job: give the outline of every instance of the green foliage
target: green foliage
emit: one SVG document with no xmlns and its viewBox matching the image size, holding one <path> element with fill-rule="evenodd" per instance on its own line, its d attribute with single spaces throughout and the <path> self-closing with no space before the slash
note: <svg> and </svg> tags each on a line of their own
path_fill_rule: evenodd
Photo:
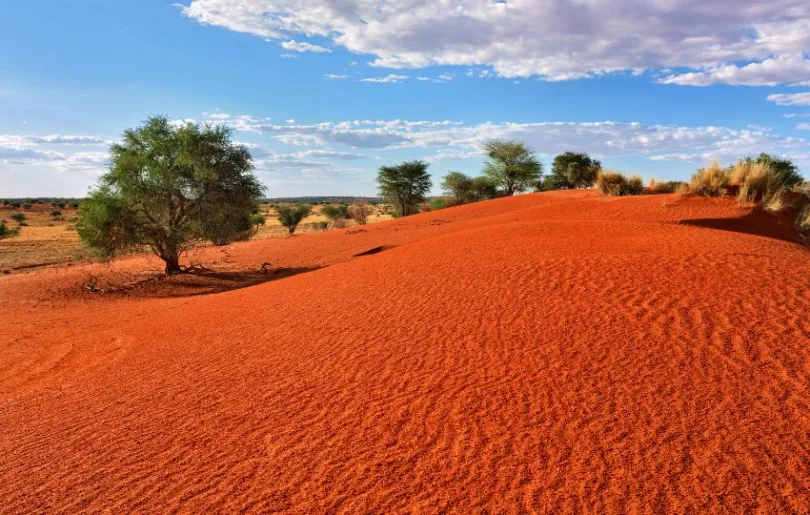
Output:
<svg viewBox="0 0 810 515">
<path fill-rule="evenodd" d="M 255 213 L 250 215 L 249 219 L 252 226 L 266 225 L 266 220 L 264 216 L 260 213 Z"/>
<path fill-rule="evenodd" d="M 30 203 L 24 203 L 23 206 L 24 209 L 29 210 L 32 208 L 32 204 Z"/>
<path fill-rule="evenodd" d="M 23 213 L 14 213 L 11 215 L 11 219 L 16 221 L 20 223 L 26 221 L 27 216 Z"/>
<path fill-rule="evenodd" d="M 62 212 L 57 210 L 53 211 L 49 214 L 53 217 L 56 218 L 62 217 Z"/>
<path fill-rule="evenodd" d="M 349 207 L 344 204 L 329 204 L 331 205 L 326 205 L 321 209 L 321 213 L 325 216 L 330 220 L 335 221 L 341 219 L 345 219 L 349 217 Z"/>
<path fill-rule="evenodd" d="M 377 178 L 380 195 L 396 206 L 395 215 L 406 216 L 416 213 L 420 203 L 424 201 L 426 195 L 432 186 L 431 178 L 427 170 L 429 165 L 423 161 L 416 160 L 401 163 L 397 165 L 380 167 Z"/>
<path fill-rule="evenodd" d="M 777 183 L 783 187 L 793 187 L 803 182 L 803 177 L 799 174 L 798 169 L 792 161 L 775 157 L 763 152 L 756 158 L 747 157 L 744 161 L 749 164 L 756 163 L 764 165 L 771 169 L 775 174 Z"/>
<path fill-rule="evenodd" d="M 276 208 L 279 215 L 278 220 L 282 225 L 288 229 L 289 234 L 294 234 L 297 227 L 311 212 L 311 206 L 307 204 L 295 204 L 293 205 L 278 205 Z"/>
<path fill-rule="evenodd" d="M 11 203 L 11 207 L 15 209 L 19 209 L 21 207 L 21 203 L 16 201 Z"/>
<path fill-rule="evenodd" d="M 517 192 L 526 191 L 541 179 L 543 172 L 542 164 L 538 161 L 533 150 L 526 143 L 519 141 L 491 140 L 484 145 L 489 159 L 486 164 L 483 173 L 495 184 L 500 188 L 506 196 L 510 196 Z"/>
<path fill-rule="evenodd" d="M 543 184 L 544 190 L 580 188 L 588 188 L 593 186 L 596 181 L 601 168 L 601 163 L 597 160 L 593 159 L 586 153 L 566 152 L 555 157 L 552 166 L 552 173 Z"/>
<path fill-rule="evenodd" d="M 444 193 L 454 199 L 457 204 L 462 204 L 473 200 L 473 179 L 461 172 L 451 171 L 443 179 L 441 186 Z"/>
<path fill-rule="evenodd" d="M 498 186 L 490 177 L 484 176 L 480 176 L 472 179 L 471 192 L 471 198 L 475 201 L 487 200 L 497 198 L 500 194 Z"/>
<path fill-rule="evenodd" d="M 448 202 L 448 199 L 441 197 L 437 197 L 430 200 L 429 205 L 431 210 L 434 211 L 446 208 L 451 206 L 453 202 Z"/>
<path fill-rule="evenodd" d="M 84 243 L 108 256 L 133 247 L 148 246 L 165 262 L 167 274 L 180 271 L 179 259 L 182 253 L 199 242 L 226 234 L 239 235 L 245 228 L 245 222 L 264 190 L 254 175 L 251 157 L 246 147 L 231 143 L 231 129 L 221 126 L 203 126 L 191 123 L 175 128 L 166 117 L 155 117 L 147 120 L 143 126 L 125 131 L 121 142 L 111 146 L 111 169 L 100 178 L 98 186 L 80 205 L 77 229 Z"/>
<path fill-rule="evenodd" d="M 10 238 L 19 235 L 19 229 L 9 228 L 4 221 L 0 221 L 0 239 Z"/>
</svg>

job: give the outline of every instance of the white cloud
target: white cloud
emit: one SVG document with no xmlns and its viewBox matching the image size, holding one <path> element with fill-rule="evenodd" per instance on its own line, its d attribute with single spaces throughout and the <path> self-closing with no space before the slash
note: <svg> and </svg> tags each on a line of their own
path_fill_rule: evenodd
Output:
<svg viewBox="0 0 810 515">
<path fill-rule="evenodd" d="M 321 46 L 315 45 L 305 42 L 300 42 L 293 40 L 281 42 L 281 46 L 287 50 L 299 52 L 331 53 L 330 49 Z"/>
<path fill-rule="evenodd" d="M 213 120 L 227 120 L 231 118 L 232 117 L 228 114 L 224 113 L 202 113 L 205 115 L 210 119 Z"/>
<path fill-rule="evenodd" d="M 287 53 L 283 53 L 285 54 L 280 54 L 280 57 L 287 59 L 294 59 L 298 57 L 298 56 L 293 54 Z"/>
<path fill-rule="evenodd" d="M 781 94 L 773 94 L 768 96 L 766 100 L 776 103 L 776 104 L 785 106 L 810 105 L 810 92 L 801 92 L 803 93 Z"/>
<path fill-rule="evenodd" d="M 392 74 L 382 77 L 373 77 L 360 79 L 360 82 L 377 83 L 383 84 L 396 83 L 402 82 L 409 79 L 409 77 L 404 75 Z"/>
<path fill-rule="evenodd" d="M 767 59 L 763 61 L 744 65 L 728 64 L 709 68 L 703 71 L 671 75 L 658 80 L 659 83 L 698 86 L 708 86 L 720 83 L 724 84 L 754 86 L 774 86 L 782 84 L 797 85 L 802 85 L 810 83 L 810 60 L 799 55 L 795 56 L 783 56 Z"/>
<path fill-rule="evenodd" d="M 331 80 L 341 80 L 349 78 L 349 76 L 348 75 L 340 74 L 326 73 L 328 74 L 324 74 L 324 77 Z"/>
<path fill-rule="evenodd" d="M 640 73 L 645 70 L 686 69 L 686 75 L 672 83 L 719 82 L 730 80 L 740 84 L 793 83 L 805 80 L 806 67 L 797 56 L 810 51 L 810 3 L 805 0 L 718 0 L 711 2 L 692 0 L 590 0 L 563 2 L 556 0 L 511 0 L 506 2 L 487 0 L 403 0 L 399 2 L 312 0 L 191 0 L 182 13 L 198 22 L 274 40 L 287 40 L 298 37 L 319 37 L 355 53 L 375 56 L 370 65 L 401 69 L 434 66 L 488 67 L 497 76 L 516 78 L 536 76 L 546 80 L 570 80 L 620 72 Z M 802 74 L 798 79 L 789 73 L 791 69 Z"/>
<path fill-rule="evenodd" d="M 810 150 L 810 143 L 802 138 L 779 136 L 764 128 L 759 127 L 740 129 L 710 126 L 692 127 L 611 122 L 584 122 L 488 123 L 469 125 L 452 121 L 356 120 L 305 125 L 280 125 L 260 124 L 244 127 L 245 131 L 266 134 L 281 142 L 309 146 L 341 145 L 349 147 L 386 150 L 405 149 L 439 149 L 428 156 L 430 160 L 463 159 L 480 155 L 485 141 L 495 138 L 518 139 L 526 141 L 540 153 L 549 156 L 570 150 L 584 150 L 603 158 L 620 157 L 643 157 L 658 161 L 680 161 L 733 160 L 742 156 L 766 151 L 785 154 Z M 315 157 L 313 152 L 293 154 L 298 159 Z"/>
<path fill-rule="evenodd" d="M 800 123 L 796 125 L 796 129 L 799 130 L 810 130 L 810 123 Z"/>
</svg>

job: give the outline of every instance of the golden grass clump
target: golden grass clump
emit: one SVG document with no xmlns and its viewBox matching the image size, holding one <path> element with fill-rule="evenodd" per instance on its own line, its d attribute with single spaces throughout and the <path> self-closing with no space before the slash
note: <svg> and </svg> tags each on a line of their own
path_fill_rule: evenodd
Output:
<svg viewBox="0 0 810 515">
<path fill-rule="evenodd" d="M 597 177 L 597 187 L 601 194 L 607 196 L 619 196 L 636 195 L 641 194 L 644 190 L 641 176 L 634 175 L 629 178 L 619 172 L 608 170 L 599 173 Z"/>
<path fill-rule="evenodd" d="M 729 173 L 722 169 L 718 162 L 713 162 L 710 166 L 699 170 L 692 176 L 689 183 L 687 192 L 694 195 L 713 196 L 722 196 L 727 194 L 730 181 Z"/>
<path fill-rule="evenodd" d="M 686 186 L 686 184 L 678 181 L 658 181 L 652 177 L 647 188 L 647 192 L 653 194 L 665 194 L 674 193 Z"/>
<path fill-rule="evenodd" d="M 762 163 L 741 161 L 732 168 L 729 172 L 730 184 L 738 187 L 738 201 L 742 203 L 753 203 L 759 200 L 763 200 L 767 197 L 775 198 L 776 192 L 772 190 L 780 189 L 779 180 L 772 168 Z"/>
</svg>

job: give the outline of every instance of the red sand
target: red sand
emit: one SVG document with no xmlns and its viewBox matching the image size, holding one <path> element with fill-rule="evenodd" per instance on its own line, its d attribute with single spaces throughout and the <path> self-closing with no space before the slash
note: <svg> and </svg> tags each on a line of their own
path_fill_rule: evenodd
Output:
<svg viewBox="0 0 810 515">
<path fill-rule="evenodd" d="M 809 512 L 810 504 L 810 251 L 796 244 L 787 221 L 735 206 L 734 201 L 661 197 L 603 199 L 589 191 L 524 196 L 454 208 L 357 229 L 204 250 L 197 259 L 255 270 L 266 260 L 277 266 L 321 269 L 236 290 L 209 295 L 168 298 L 78 293 L 78 285 L 98 264 L 0 277 L 0 496 L 3 512 L 333 512 L 531 512 L 554 513 Z M 111 274 L 158 267 L 153 260 L 132 257 L 114 264 Z M 374 255 L 351 257 L 379 245 L 386 249 Z"/>
</svg>

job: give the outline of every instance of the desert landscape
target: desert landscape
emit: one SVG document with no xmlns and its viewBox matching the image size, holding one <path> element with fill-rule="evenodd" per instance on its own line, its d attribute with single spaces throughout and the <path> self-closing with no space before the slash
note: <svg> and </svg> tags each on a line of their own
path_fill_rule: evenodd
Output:
<svg viewBox="0 0 810 515">
<path fill-rule="evenodd" d="M 810 321 L 810 252 L 797 242 L 792 218 L 741 205 L 733 199 L 658 195 L 605 198 L 592 189 L 531 194 L 476 203 L 355 228 L 200 249 L 199 262 L 252 274 L 265 262 L 297 273 L 210 295 L 190 295 L 176 275 L 152 290 L 125 290 L 94 295 L 83 290 L 88 275 L 135 274 L 160 268 L 155 257 L 129 256 L 111 263 L 55 267 L 0 277 L 2 309 L 0 491 L 6 511 L 115 512 L 566 512 L 806 512 L 810 507 L 810 393 Z"/>
<path fill-rule="evenodd" d="M 0 27 L 0 514 L 593 515 L 810 514 L 810 2 L 806 0 L 663 1 L 623 0 L 175 0 L 3 3 Z"/>
</svg>

